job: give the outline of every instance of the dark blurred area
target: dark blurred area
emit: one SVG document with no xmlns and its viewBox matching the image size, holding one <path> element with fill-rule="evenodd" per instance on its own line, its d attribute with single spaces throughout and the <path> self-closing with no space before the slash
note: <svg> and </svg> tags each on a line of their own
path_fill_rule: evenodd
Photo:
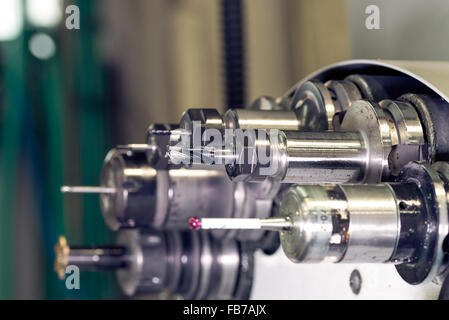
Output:
<svg viewBox="0 0 449 320">
<path fill-rule="evenodd" d="M 440 58 L 425 54 L 415 57 L 413 50 L 394 50 L 405 34 L 414 34 L 412 30 L 388 38 L 389 47 L 384 48 L 371 40 L 380 37 L 394 19 L 387 15 L 384 30 L 368 34 L 359 26 L 364 20 L 364 6 L 353 0 L 285 0 L 281 1 L 265 0 L 220 1 L 198 0 L 66 0 L 0 0 L 0 272 L 0 299 L 97 299 L 120 298 L 113 273 L 83 273 L 80 290 L 68 291 L 53 271 L 53 247 L 60 234 L 66 234 L 71 243 L 94 245 L 114 242 L 114 236 L 106 227 L 100 212 L 98 195 L 86 195 L 82 197 L 62 196 L 59 188 L 64 184 L 94 186 L 98 184 L 103 159 L 110 148 L 119 144 L 144 142 L 147 127 L 152 123 L 177 122 L 183 110 L 193 107 L 210 108 L 242 107 L 260 95 L 279 96 L 305 75 L 325 65 L 354 57 L 385 58 Z M 72 22 L 72 11 L 65 11 L 73 4 L 79 9 L 79 29 L 69 29 L 66 21 Z M 418 3 L 408 7 L 409 13 L 420 10 Z M 383 9 L 388 5 L 380 1 Z"/>
</svg>

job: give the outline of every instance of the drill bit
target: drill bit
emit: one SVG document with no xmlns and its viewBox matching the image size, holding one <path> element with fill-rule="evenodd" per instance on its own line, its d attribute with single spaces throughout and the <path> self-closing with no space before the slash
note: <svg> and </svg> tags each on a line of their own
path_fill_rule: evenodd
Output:
<svg viewBox="0 0 449 320">
<path fill-rule="evenodd" d="M 109 187 L 91 186 L 62 186 L 60 190 L 62 194 L 63 193 L 72 193 L 91 194 L 114 194 L 117 192 L 116 188 Z"/>
<path fill-rule="evenodd" d="M 127 151 L 140 151 L 155 150 L 155 146 L 146 144 L 129 144 L 127 145 L 119 145 L 115 147 L 115 149 Z"/>
<path fill-rule="evenodd" d="M 149 135 L 162 136 L 171 136 L 169 135 L 178 136 L 191 136 L 192 134 L 190 130 L 182 129 L 176 129 L 172 130 L 168 129 L 150 129 L 148 133 Z"/>
<path fill-rule="evenodd" d="M 189 224 L 191 229 L 195 230 L 226 229 L 235 229 L 258 230 L 284 231 L 292 227 L 293 225 L 289 218 L 267 218 L 263 219 L 251 218 L 201 218 L 193 217 L 189 219 Z"/>
<path fill-rule="evenodd" d="M 238 156 L 230 149 L 223 149 L 215 147 L 207 146 L 202 146 L 194 148 L 190 147 L 168 146 L 168 150 L 165 156 L 173 163 L 205 163 L 213 165 L 219 165 L 233 163 L 237 160 Z"/>
</svg>

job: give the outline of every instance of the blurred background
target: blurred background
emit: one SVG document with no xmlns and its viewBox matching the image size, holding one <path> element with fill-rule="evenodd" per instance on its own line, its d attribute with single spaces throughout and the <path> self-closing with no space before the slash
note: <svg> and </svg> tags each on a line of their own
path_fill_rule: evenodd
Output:
<svg viewBox="0 0 449 320">
<path fill-rule="evenodd" d="M 260 95 L 279 96 L 307 74 L 330 63 L 353 58 L 409 59 L 420 60 L 449 60 L 449 43 L 446 38 L 449 33 L 449 2 L 442 0 L 402 0 L 388 1 L 370 0 L 80 0 L 76 1 L 44 0 L 0 0 L 0 298 L 5 299 L 96 299 L 119 298 L 114 275 L 105 273 L 82 274 L 81 290 L 68 291 L 53 271 L 53 248 L 59 234 L 66 234 L 72 244 L 105 244 L 113 241 L 113 235 L 107 230 L 100 213 L 98 197 L 94 195 L 61 197 L 59 189 L 62 184 L 97 185 L 103 159 L 109 149 L 117 144 L 143 143 L 148 125 L 154 122 L 178 122 L 183 110 L 192 107 L 228 108 L 244 106 Z M 368 30 L 365 26 L 366 6 L 376 4 L 380 10 L 380 30 Z M 71 15 L 65 11 L 71 5 L 76 5 L 80 13 L 80 28 L 68 30 L 65 22 Z"/>
</svg>

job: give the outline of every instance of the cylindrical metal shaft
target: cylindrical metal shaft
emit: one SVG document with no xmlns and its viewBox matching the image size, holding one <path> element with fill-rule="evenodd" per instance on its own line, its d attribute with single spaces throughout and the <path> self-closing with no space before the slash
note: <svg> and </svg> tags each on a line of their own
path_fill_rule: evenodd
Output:
<svg viewBox="0 0 449 320">
<path fill-rule="evenodd" d="M 65 237 L 61 236 L 55 246 L 55 264 L 54 268 L 61 280 L 65 277 L 66 267 L 73 264 L 82 270 L 114 270 L 126 268 L 129 258 L 126 248 L 122 246 L 111 246 L 89 247 L 71 247 L 69 246 Z"/>
<path fill-rule="evenodd" d="M 209 147 L 200 147 L 194 150 L 190 148 L 179 151 L 174 147 L 170 147 L 170 157 L 175 161 L 187 160 L 193 163 L 209 163 L 215 165 L 221 165 L 226 164 L 228 174 L 232 180 L 252 182 L 262 181 L 268 177 L 274 177 L 284 183 L 299 183 L 303 184 L 316 183 L 335 183 L 358 182 L 362 181 L 369 165 L 368 150 L 362 134 L 358 132 L 333 132 L 329 131 L 319 132 L 284 131 L 274 135 L 265 131 L 258 130 L 248 136 L 235 134 L 232 149 L 224 149 Z M 192 155 L 196 150 L 197 156 Z"/>
<path fill-rule="evenodd" d="M 363 137 L 359 132 L 291 132 L 285 132 L 285 151 L 283 157 L 279 163 L 280 167 L 284 164 L 284 172 L 282 181 L 288 183 L 333 183 L 356 182 L 362 179 L 367 166 L 367 151 Z"/>
<path fill-rule="evenodd" d="M 68 265 L 75 265 L 84 270 L 114 270 L 126 267 L 127 260 L 126 249 L 122 247 L 112 247 L 70 247 L 69 253 L 67 260 Z"/>
<path fill-rule="evenodd" d="M 114 194 L 117 192 L 116 188 L 112 187 L 92 186 L 62 186 L 61 188 L 61 192 L 64 193 L 70 193 L 89 194 Z"/>
</svg>

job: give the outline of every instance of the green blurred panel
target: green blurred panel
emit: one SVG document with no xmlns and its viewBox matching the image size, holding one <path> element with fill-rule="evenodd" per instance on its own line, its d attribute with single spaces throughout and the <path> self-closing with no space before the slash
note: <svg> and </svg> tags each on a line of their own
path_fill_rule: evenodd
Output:
<svg viewBox="0 0 449 320">
<path fill-rule="evenodd" d="M 48 188 L 48 201 L 50 209 L 48 216 L 51 220 L 51 228 L 46 228 L 51 230 L 51 235 L 47 237 L 48 241 L 45 245 L 50 246 L 57 242 L 58 235 L 65 234 L 65 228 L 62 196 L 60 192 L 60 187 L 65 182 L 63 177 L 65 160 L 64 157 L 64 132 L 63 128 L 64 108 L 62 96 L 61 75 L 61 71 L 58 54 L 50 60 L 42 63 L 42 76 L 40 88 L 43 100 L 40 110 L 44 120 L 43 124 L 45 129 L 45 141 L 46 149 L 45 162 L 47 175 L 46 176 Z M 46 262 L 46 271 L 47 283 L 46 294 L 48 298 L 53 299 L 65 297 L 61 283 L 58 283 L 53 267 L 53 258 L 51 255 Z M 44 221 L 41 223 L 49 223 Z"/>
<path fill-rule="evenodd" d="M 81 273 L 81 290 L 77 292 L 66 290 L 63 281 L 58 281 L 53 269 L 52 247 L 60 234 L 65 234 L 67 230 L 83 233 L 83 242 L 87 245 L 112 243 L 115 237 L 107 228 L 101 216 L 98 197 L 93 195 L 83 197 L 82 230 L 75 230 L 65 223 L 63 201 L 59 188 L 65 183 L 64 174 L 68 166 L 79 165 L 81 174 L 80 181 L 86 185 L 98 185 L 103 160 L 110 146 L 108 139 L 108 110 L 105 104 L 103 70 L 97 47 L 96 30 L 97 17 L 95 7 L 98 1 L 80 0 L 73 3 L 79 6 L 81 14 L 81 30 L 66 31 L 64 41 L 74 51 L 64 61 L 71 64 L 71 68 L 62 68 L 59 31 L 43 30 L 54 38 L 58 49 L 55 56 L 45 61 L 39 60 L 32 56 L 28 49 L 27 41 L 37 30 L 30 28 L 17 40 L 0 44 L 2 66 L 1 73 L 3 88 L 0 139 L 0 204 L 1 208 L 0 221 L 0 299 L 13 298 L 13 234 L 13 215 L 20 197 L 17 184 L 18 160 L 21 155 L 21 137 L 27 133 L 24 127 L 24 115 L 31 117 L 39 133 L 39 138 L 35 140 L 34 150 L 38 150 L 39 161 L 35 168 L 43 172 L 35 176 L 41 177 L 43 181 L 34 181 L 34 185 L 42 190 L 35 190 L 38 195 L 36 206 L 40 208 L 43 238 L 45 247 L 45 274 L 35 276 L 44 278 L 45 287 L 42 293 L 45 298 L 58 299 L 67 297 L 105 299 L 118 297 L 115 275 L 111 273 Z M 64 123 L 69 100 L 74 105 L 76 118 L 67 120 L 77 122 L 79 145 L 67 145 L 68 132 Z M 80 159 L 64 159 L 68 148 L 77 148 Z M 71 79 L 72 86 L 62 86 L 64 76 Z"/>
<path fill-rule="evenodd" d="M 16 209 L 16 201 L 20 201 L 15 192 L 19 186 L 16 183 L 17 179 L 18 161 L 20 146 L 21 119 L 25 106 L 24 102 L 25 88 L 25 64 L 23 51 L 24 45 L 24 39 L 22 36 L 18 39 L 0 44 L 3 59 L 2 72 L 4 89 L 2 117 L 3 123 L 1 128 L 0 163 L 1 169 L 0 204 L 1 208 L 0 221 L 0 299 L 12 299 L 13 285 L 12 281 L 13 277 L 13 237 L 12 233 L 13 227 L 13 221 L 12 216 Z"/>
<path fill-rule="evenodd" d="M 103 160 L 108 150 L 107 124 L 108 116 L 107 107 L 104 103 L 104 88 L 102 67 L 99 59 L 96 35 L 96 23 L 98 19 L 96 15 L 96 9 L 97 1 L 82 0 L 78 2 L 81 14 L 81 29 L 78 33 L 79 37 L 76 56 L 78 60 L 76 70 L 78 71 L 77 80 L 79 95 L 80 119 L 82 184 L 87 185 L 98 185 Z M 85 244 L 99 244 L 110 243 L 115 240 L 111 232 L 109 232 L 102 218 L 98 196 L 84 196 L 84 217 L 83 228 Z M 103 299 L 116 298 L 116 281 L 114 273 L 82 273 L 82 281 L 85 291 L 89 298 Z"/>
</svg>

